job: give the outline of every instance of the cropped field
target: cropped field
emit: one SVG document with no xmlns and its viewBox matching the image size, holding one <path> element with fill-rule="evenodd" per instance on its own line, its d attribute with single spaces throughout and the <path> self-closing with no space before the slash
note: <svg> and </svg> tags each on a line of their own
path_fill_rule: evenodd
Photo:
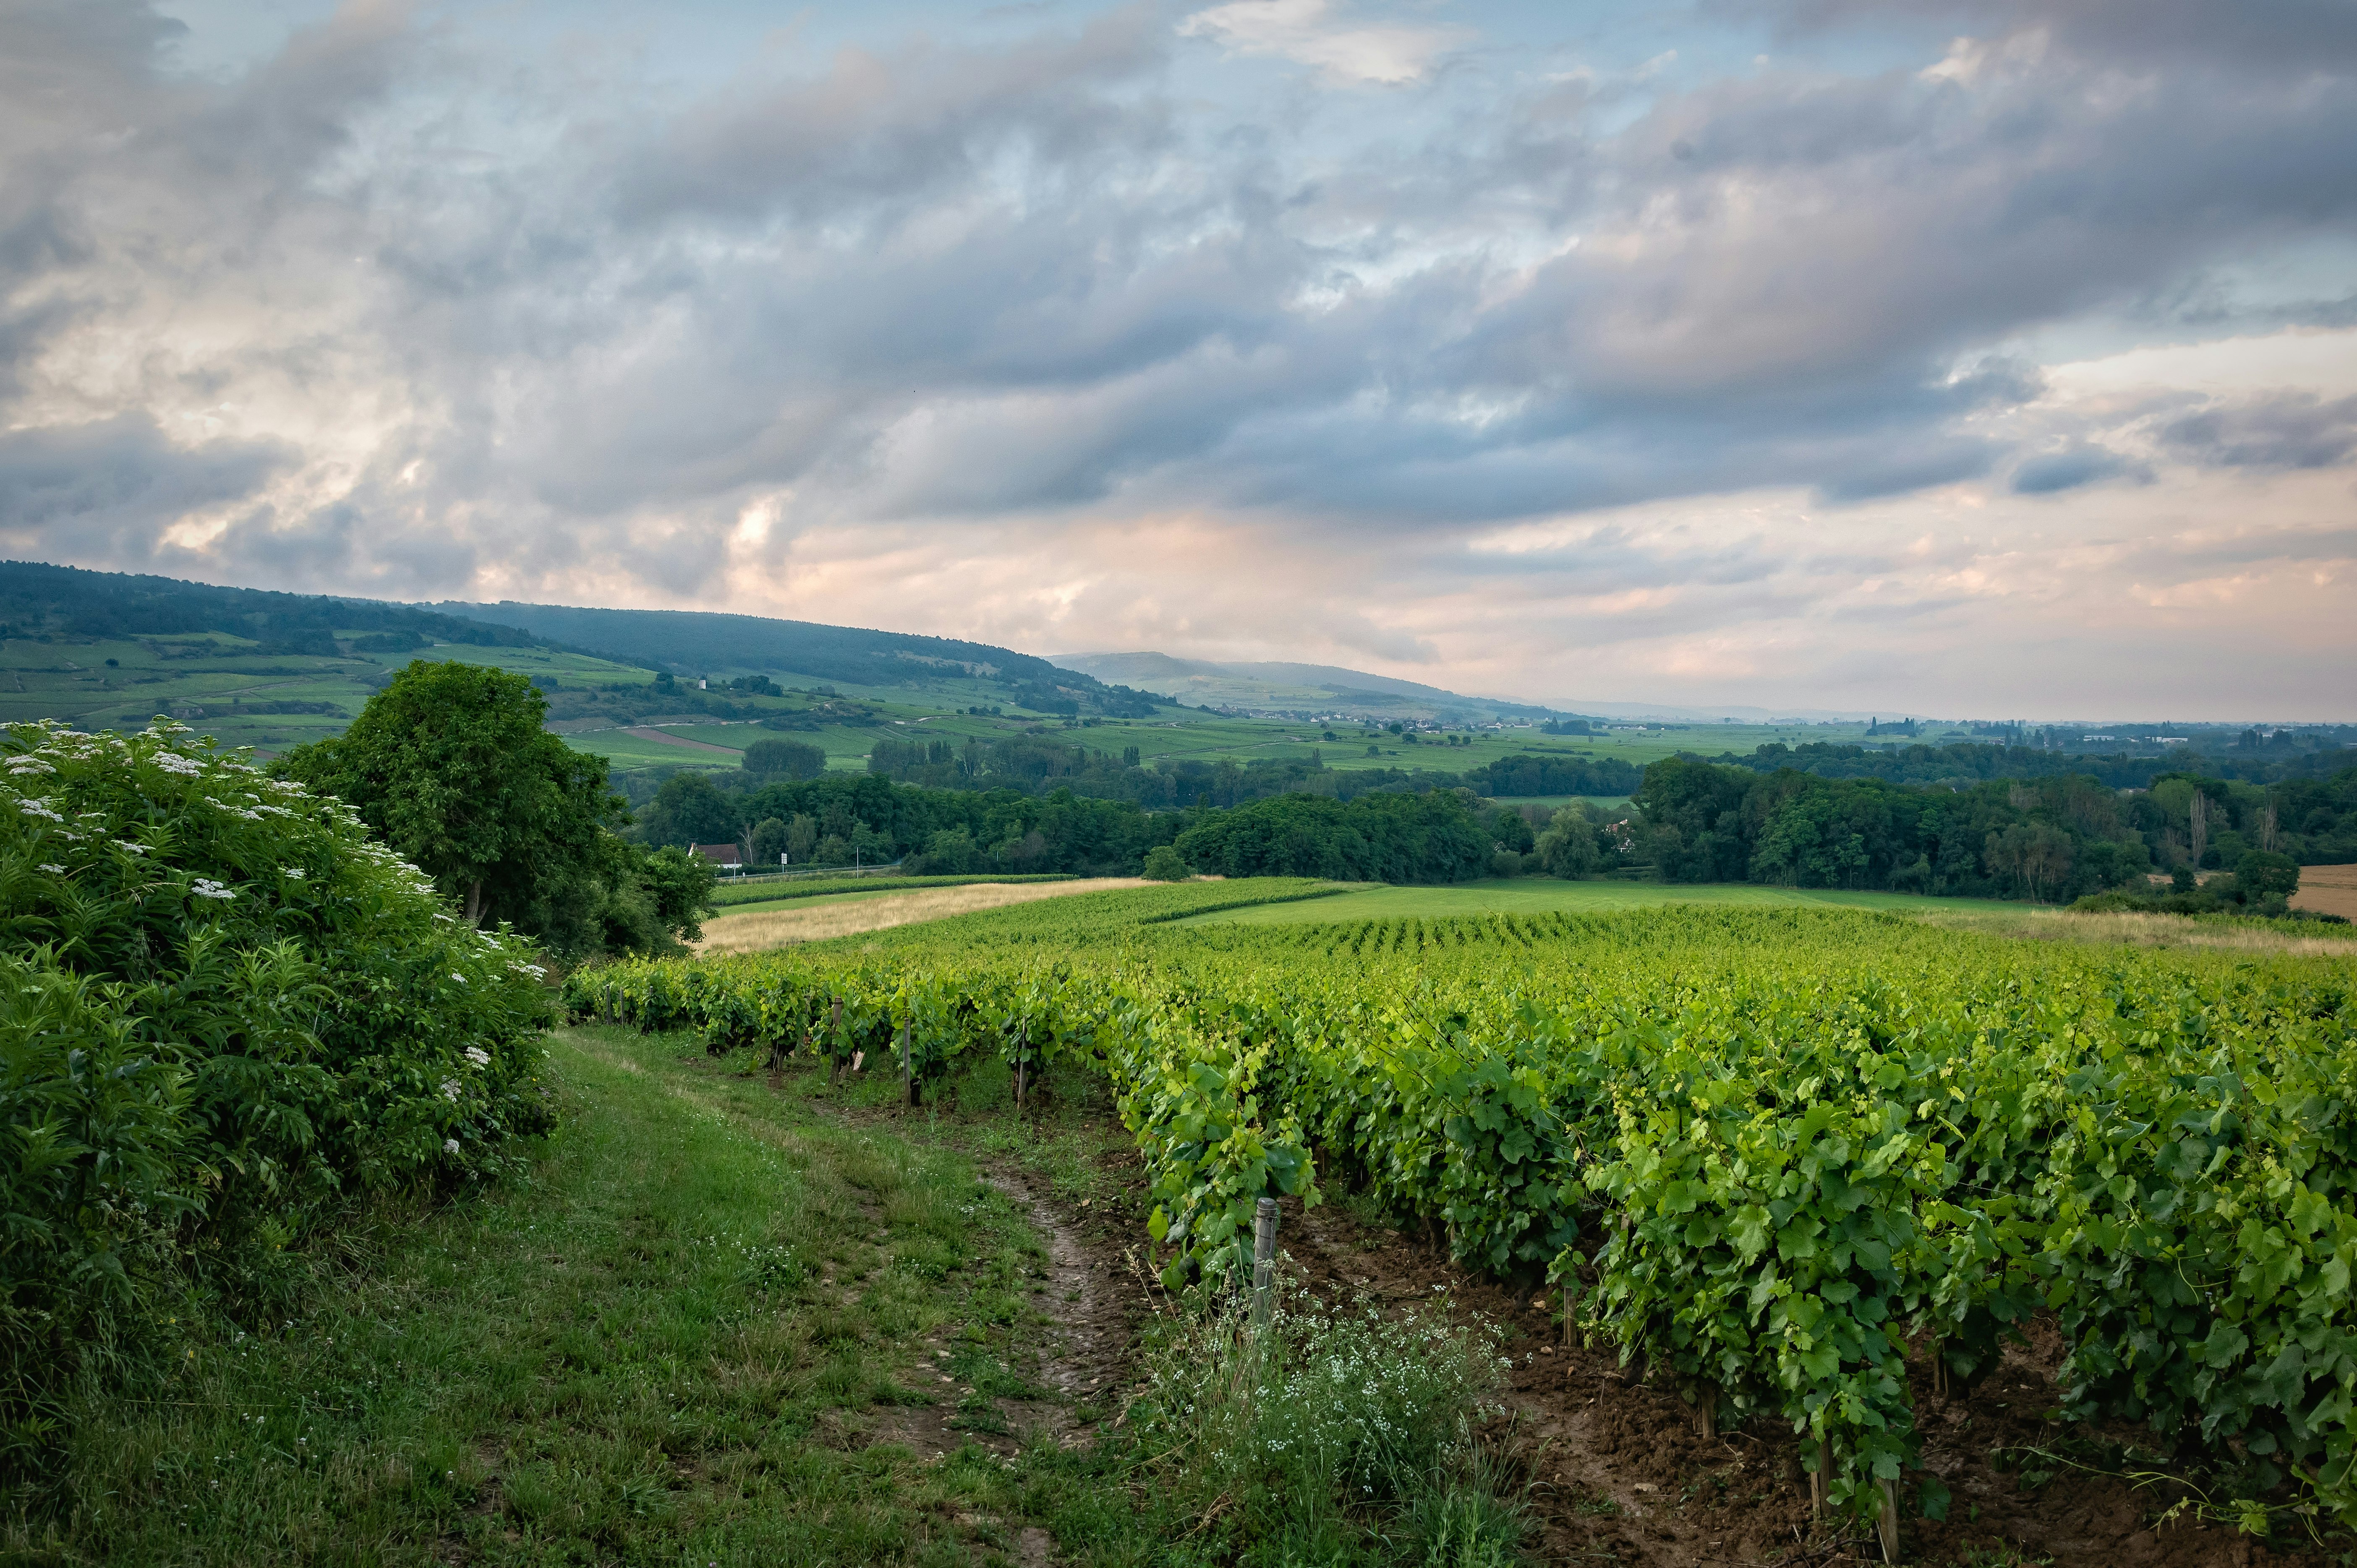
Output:
<svg viewBox="0 0 2357 1568">
<path fill-rule="evenodd" d="M 2294 908 L 2321 913 L 2335 914 L 2357 922 L 2357 865 L 2315 865 L 2301 868 L 2301 886 L 2290 900 Z"/>
<path fill-rule="evenodd" d="M 1649 883 L 1556 880 L 1533 877 L 1481 881 L 1444 886 L 1368 886 L 1312 903 L 1290 903 L 1243 908 L 1191 918 L 1187 923 L 1277 925 L 1411 918 L 1436 918 L 1498 914 L 1596 913 L 1685 904 L 1740 907 L 1810 907 L 1876 909 L 1900 913 L 1986 909 L 1992 901 L 1937 898 L 1899 894 L 1781 888 L 1753 885 L 1664 885 Z"/>
<path fill-rule="evenodd" d="M 1609 884 L 1369 890 L 1243 911 L 1240 902 L 1317 897 L 1318 884 L 1227 882 L 1088 894 L 754 956 L 615 966 L 567 983 L 574 1014 L 698 1033 L 711 1051 L 905 1064 L 917 1100 L 979 1058 L 1013 1076 L 1103 1072 L 1152 1184 L 1146 1253 L 1171 1288 L 1234 1277 L 1262 1196 L 1297 1204 L 1348 1192 L 1361 1215 L 1440 1241 L 1461 1267 L 1553 1302 L 1582 1336 L 1633 1359 L 1709 1439 L 1730 1428 L 1819 1500 L 1800 1520 L 1819 1552 L 1853 1530 L 1891 1532 L 1909 1561 L 1969 1557 L 2001 1455 L 1955 1437 L 1968 1390 L 2003 1376 L 2043 1410 L 2020 1441 L 2090 1458 L 2096 1479 L 2141 1465 L 2182 1516 L 2286 1538 L 2357 1525 L 2357 1430 L 2344 1390 L 2357 1380 L 2357 1171 L 2339 1127 L 2357 1069 L 2357 970 L 2341 951 L 2153 946 L 2140 930 L 2063 942 L 1943 927 L 1954 905 L 1728 889 L 1714 903 Z M 1760 1559 L 1802 1534 L 1729 1502 L 1728 1552 Z"/>
<path fill-rule="evenodd" d="M 707 953 L 751 952 L 950 918 L 1039 900 L 1146 886 L 1137 878 L 1079 878 L 1049 883 L 976 883 L 916 891 L 851 892 L 733 910 L 705 921 L 699 950 Z"/>
</svg>

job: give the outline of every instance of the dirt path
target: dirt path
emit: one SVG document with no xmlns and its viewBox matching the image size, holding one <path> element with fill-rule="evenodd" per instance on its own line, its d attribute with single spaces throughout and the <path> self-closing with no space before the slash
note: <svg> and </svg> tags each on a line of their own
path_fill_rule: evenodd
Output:
<svg viewBox="0 0 2357 1568">
<path fill-rule="evenodd" d="M 1039 1346 L 1039 1379 L 1055 1398 L 1006 1407 L 1012 1422 L 1070 1448 L 1086 1441 L 1100 1422 L 1116 1412 L 1144 1314 L 1139 1291 L 1116 1244 L 1060 1215 L 1020 1174 L 1003 1167 L 989 1171 L 990 1183 L 1011 1199 L 1041 1234 L 1046 1248 L 1049 1280 L 1041 1305 L 1051 1325 Z"/>
</svg>

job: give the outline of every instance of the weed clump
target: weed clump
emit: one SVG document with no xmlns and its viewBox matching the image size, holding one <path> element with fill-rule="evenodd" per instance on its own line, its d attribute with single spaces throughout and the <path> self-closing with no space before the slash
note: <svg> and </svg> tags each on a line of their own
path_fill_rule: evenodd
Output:
<svg viewBox="0 0 2357 1568">
<path fill-rule="evenodd" d="M 1221 1532 L 1243 1561 L 1267 1564 L 1394 1562 L 1423 1568 L 1486 1568 L 1515 1562 L 1526 1519 L 1495 1432 L 1502 1368 L 1494 1334 L 1450 1322 L 1441 1301 L 1387 1316 L 1363 1296 L 1345 1306 L 1330 1305 L 1292 1287 L 1280 1287 L 1265 1327 L 1254 1328 L 1245 1295 L 1223 1296 L 1201 1311 L 1166 1310 L 1148 1364 L 1147 1386 L 1129 1413 L 1167 1498 Z"/>
</svg>

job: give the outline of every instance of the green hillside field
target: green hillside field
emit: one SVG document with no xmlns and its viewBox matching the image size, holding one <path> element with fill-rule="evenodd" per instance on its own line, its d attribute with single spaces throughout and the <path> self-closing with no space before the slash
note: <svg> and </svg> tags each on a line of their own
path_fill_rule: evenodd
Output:
<svg viewBox="0 0 2357 1568">
<path fill-rule="evenodd" d="M 1749 907 L 1836 907 L 1911 913 L 2011 908 L 1994 900 L 1945 898 L 1902 894 L 1798 889 L 1750 885 L 1665 885 L 1616 881 L 1565 881 L 1529 877 L 1482 881 L 1442 886 L 1392 886 L 1374 885 L 1310 902 L 1256 905 L 1191 917 L 1181 924 L 1291 925 L 1410 918 L 1436 918 L 1491 914 L 1597 913 L 1676 904 L 1702 904 Z"/>
</svg>

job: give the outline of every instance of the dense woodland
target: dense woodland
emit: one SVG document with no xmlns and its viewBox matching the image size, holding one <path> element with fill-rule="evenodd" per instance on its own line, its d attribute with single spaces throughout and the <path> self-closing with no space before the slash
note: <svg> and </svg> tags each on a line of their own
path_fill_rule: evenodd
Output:
<svg viewBox="0 0 2357 1568">
<path fill-rule="evenodd" d="M 1734 882 L 2060 901 L 2125 886 L 2145 889 L 2156 873 L 2233 870 L 2255 850 L 2308 865 L 2357 862 L 2357 768 L 2344 752 L 2333 775 L 2263 783 L 2177 771 L 2127 791 L 2079 773 L 1931 786 L 1675 758 L 1640 770 L 1612 759 L 1515 757 L 1462 775 L 1394 769 L 1333 770 L 1314 760 L 1238 765 L 1139 761 L 1039 736 L 971 744 L 879 742 L 873 773 L 788 779 L 779 772 L 673 775 L 640 811 L 636 834 L 648 843 L 741 843 L 761 865 L 907 861 L 912 871 L 1135 874 L 1151 848 L 1172 843 L 1193 870 L 1229 875 L 1310 875 L 1437 884 L 1494 875 L 1616 875 L 1678 882 Z M 1625 808 L 1584 800 L 1564 810 L 1498 804 L 1491 794 L 1629 793 Z M 2024 748 L 1969 747 L 2031 758 Z"/>
<path fill-rule="evenodd" d="M 2255 782 L 2328 777 L 2357 761 L 2346 742 L 2357 736 L 2338 729 L 2330 733 L 2334 745 L 2322 745 L 2326 732 L 2277 732 L 2264 737 L 2254 729 L 2215 754 L 2079 754 L 2030 746 L 1964 743 L 1884 747 L 1826 743 L 1762 745 L 1748 757 L 1727 753 L 1710 760 L 1762 773 L 1794 770 L 1826 779 L 1871 779 L 1891 783 L 1956 785 L 1992 779 L 2025 779 L 2083 776 L 2116 789 L 2147 789 L 2165 775 L 2182 772 Z"/>
</svg>

